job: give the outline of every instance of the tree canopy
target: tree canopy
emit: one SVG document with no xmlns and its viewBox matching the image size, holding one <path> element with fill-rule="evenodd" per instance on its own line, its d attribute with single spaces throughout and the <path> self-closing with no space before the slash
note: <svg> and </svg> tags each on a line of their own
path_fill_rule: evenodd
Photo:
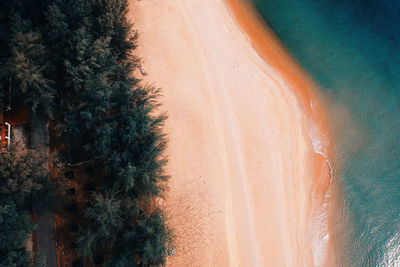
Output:
<svg viewBox="0 0 400 267">
<path fill-rule="evenodd" d="M 151 199 L 162 196 L 164 183 L 167 179 L 163 168 L 166 162 L 162 155 L 166 143 L 161 128 L 166 117 L 163 113 L 157 115 L 159 89 L 144 86 L 132 74 L 139 63 L 133 52 L 137 35 L 126 18 L 127 8 L 127 0 L 93 0 L 87 1 L 77 0 L 67 1 L 57 0 L 50 4 L 46 12 L 47 26 L 45 39 L 54 56 L 52 64 L 57 68 L 57 89 L 60 96 L 56 109 L 60 111 L 61 117 L 59 127 L 64 130 L 66 143 L 64 157 L 69 163 L 83 162 L 93 160 L 103 167 L 105 177 L 96 181 L 98 190 L 89 198 L 89 204 L 84 211 L 86 222 L 80 226 L 81 232 L 77 238 L 77 253 L 87 260 L 92 261 L 100 254 L 104 257 L 106 264 L 114 264 L 122 266 L 132 266 L 132 261 L 141 266 L 154 266 L 164 264 L 166 255 L 166 247 L 170 237 L 162 211 L 151 206 Z"/>
<path fill-rule="evenodd" d="M 34 226 L 27 214 L 22 212 L 11 198 L 7 197 L 2 197 L 0 201 L 0 266 L 28 266 L 30 262 L 30 258 L 25 249 L 25 243 L 34 230 Z"/>
<path fill-rule="evenodd" d="M 164 264 L 170 235 L 164 216 L 153 200 L 162 196 L 167 178 L 163 170 L 166 160 L 162 155 L 167 143 L 161 129 L 166 116 L 158 111 L 159 89 L 146 86 L 132 74 L 139 65 L 139 61 L 134 54 L 136 34 L 127 18 L 127 0 L 18 0 L 14 1 L 6 0 L 4 7 L 0 12 L 0 37 L 3 41 L 0 45 L 0 60 L 5 63 L 0 68 L 0 108 L 4 109 L 9 102 L 14 106 L 23 103 L 31 108 L 32 112 L 44 115 L 40 118 L 50 119 L 57 127 L 59 135 L 57 140 L 63 140 L 59 156 L 64 165 L 94 161 L 101 174 L 94 182 L 96 186 L 93 194 L 87 194 L 87 203 L 80 208 L 83 218 L 77 233 L 71 233 L 70 238 L 75 240 L 77 254 L 89 262 L 104 262 L 104 266 L 155 266 Z M 20 209 L 30 210 L 34 208 L 30 203 L 37 203 L 50 191 L 46 171 L 41 171 L 42 160 L 28 151 L 25 158 L 10 159 L 10 154 L 6 153 L 0 157 L 0 163 L 6 167 L 0 170 L 0 176 L 6 177 L 0 184 L 0 194 L 6 195 Z"/>
<path fill-rule="evenodd" d="M 21 149 L 12 144 L 7 150 L 7 151 L 0 154 L 0 196 L 10 198 L 19 207 L 25 210 L 33 210 L 38 209 L 45 199 L 51 197 L 51 185 L 48 179 L 47 160 L 43 153 L 37 150 Z"/>
<path fill-rule="evenodd" d="M 25 244 L 33 233 L 35 226 L 32 222 L 27 212 L 39 211 L 49 207 L 48 204 L 52 198 L 52 187 L 47 178 L 46 158 L 37 151 L 27 150 L 11 145 L 6 152 L 0 153 L 0 253 L 0 266 L 29 266 L 35 263 L 38 263 L 38 259 L 26 251 Z"/>
<path fill-rule="evenodd" d="M 2 9 L 0 12 L 0 37 L 2 41 L 0 52 L 0 60 L 3 64 L 0 68 L 0 109 L 4 109 L 6 105 L 10 107 L 18 106 L 22 103 L 31 107 L 32 111 L 48 115 L 52 114 L 55 95 L 54 83 L 50 77 L 51 64 L 49 60 L 49 55 L 47 51 L 39 28 L 35 23 L 35 18 L 30 13 L 40 8 L 39 1 L 30 1 L 17 0 L 15 1 L 2 1 Z"/>
</svg>

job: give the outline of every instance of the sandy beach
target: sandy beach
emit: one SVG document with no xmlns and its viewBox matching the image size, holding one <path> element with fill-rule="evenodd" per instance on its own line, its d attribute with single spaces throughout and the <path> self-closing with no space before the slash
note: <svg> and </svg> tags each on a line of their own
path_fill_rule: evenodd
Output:
<svg viewBox="0 0 400 267">
<path fill-rule="evenodd" d="M 162 108 L 169 116 L 165 129 L 169 139 L 167 172 L 171 177 L 164 204 L 170 225 L 175 234 L 176 255 L 168 257 L 167 266 L 320 266 L 325 258 L 315 258 L 315 241 L 326 234 L 326 229 L 314 234 L 314 241 L 310 236 L 310 220 L 325 200 L 325 194 L 329 186 L 329 169 L 325 158 L 329 156 L 329 141 L 326 133 L 328 129 L 319 104 L 311 89 L 310 81 L 287 54 L 273 35 L 268 32 L 252 13 L 249 6 L 235 0 L 131 0 L 129 16 L 139 34 L 137 54 L 141 57 L 143 69 L 149 75 L 143 76 L 144 82 L 163 88 Z"/>
</svg>

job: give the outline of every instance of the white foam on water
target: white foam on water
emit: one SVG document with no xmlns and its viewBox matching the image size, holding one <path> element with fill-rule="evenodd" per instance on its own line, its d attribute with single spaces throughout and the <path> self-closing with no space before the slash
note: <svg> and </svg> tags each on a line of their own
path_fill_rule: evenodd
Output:
<svg viewBox="0 0 400 267">
<path fill-rule="evenodd" d="M 329 237 L 328 228 L 328 203 L 330 195 L 330 190 L 328 189 L 324 196 L 318 196 L 313 193 L 311 212 L 308 225 L 309 242 L 311 247 L 314 265 L 315 267 L 321 266 L 324 264 L 327 254 Z M 329 140 L 319 128 L 315 122 L 310 122 L 309 127 L 308 136 L 312 143 L 314 152 L 322 156 L 326 160 L 330 173 L 330 180 L 332 180 L 334 169 L 327 155 L 327 148 L 329 144 Z"/>
<path fill-rule="evenodd" d="M 384 249 L 384 254 L 382 260 L 379 262 L 378 266 L 386 267 L 387 266 L 400 266 L 400 233 L 396 233 L 391 239 L 386 242 Z"/>
<path fill-rule="evenodd" d="M 311 214 L 308 225 L 308 235 L 313 257 L 314 266 L 323 266 L 327 255 L 328 243 L 329 239 L 328 226 L 328 200 L 329 196 L 324 196 L 323 205 L 316 205 L 313 203 Z"/>
<path fill-rule="evenodd" d="M 330 172 L 330 179 L 332 180 L 334 169 L 329 159 L 326 154 L 327 154 L 327 147 L 329 144 L 329 140 L 318 127 L 316 123 L 312 122 L 311 122 L 309 126 L 308 136 L 312 143 L 314 152 L 321 155 L 323 157 L 324 157 L 328 165 Z"/>
</svg>

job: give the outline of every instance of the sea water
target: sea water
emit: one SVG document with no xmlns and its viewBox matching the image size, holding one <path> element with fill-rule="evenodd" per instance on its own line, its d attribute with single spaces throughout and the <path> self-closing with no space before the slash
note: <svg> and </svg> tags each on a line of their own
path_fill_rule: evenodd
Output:
<svg viewBox="0 0 400 267">
<path fill-rule="evenodd" d="M 332 199 L 338 207 L 330 217 L 333 225 L 330 237 L 334 243 L 335 266 L 400 266 L 400 0 L 254 0 L 257 9 L 297 61 L 319 85 L 323 101 L 325 105 L 333 139 L 335 173 L 332 183 Z"/>
</svg>

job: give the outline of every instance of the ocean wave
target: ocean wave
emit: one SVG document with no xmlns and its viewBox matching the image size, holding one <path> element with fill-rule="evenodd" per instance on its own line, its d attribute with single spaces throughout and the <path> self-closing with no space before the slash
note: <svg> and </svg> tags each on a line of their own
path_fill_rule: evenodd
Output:
<svg viewBox="0 0 400 267">
<path fill-rule="evenodd" d="M 312 253 L 314 264 L 314 266 L 322 266 L 325 262 L 328 250 L 329 235 L 328 228 L 328 206 L 330 195 L 330 188 L 322 195 L 317 195 L 314 191 L 312 198 L 311 213 L 308 225 L 308 237 Z M 334 168 L 328 156 L 329 139 L 327 136 L 319 127 L 316 120 L 312 120 L 309 124 L 308 136 L 313 146 L 314 153 L 321 155 L 325 159 L 329 169 L 329 184 L 331 183 L 334 173 Z M 310 105 L 313 109 L 312 101 Z"/>
</svg>

